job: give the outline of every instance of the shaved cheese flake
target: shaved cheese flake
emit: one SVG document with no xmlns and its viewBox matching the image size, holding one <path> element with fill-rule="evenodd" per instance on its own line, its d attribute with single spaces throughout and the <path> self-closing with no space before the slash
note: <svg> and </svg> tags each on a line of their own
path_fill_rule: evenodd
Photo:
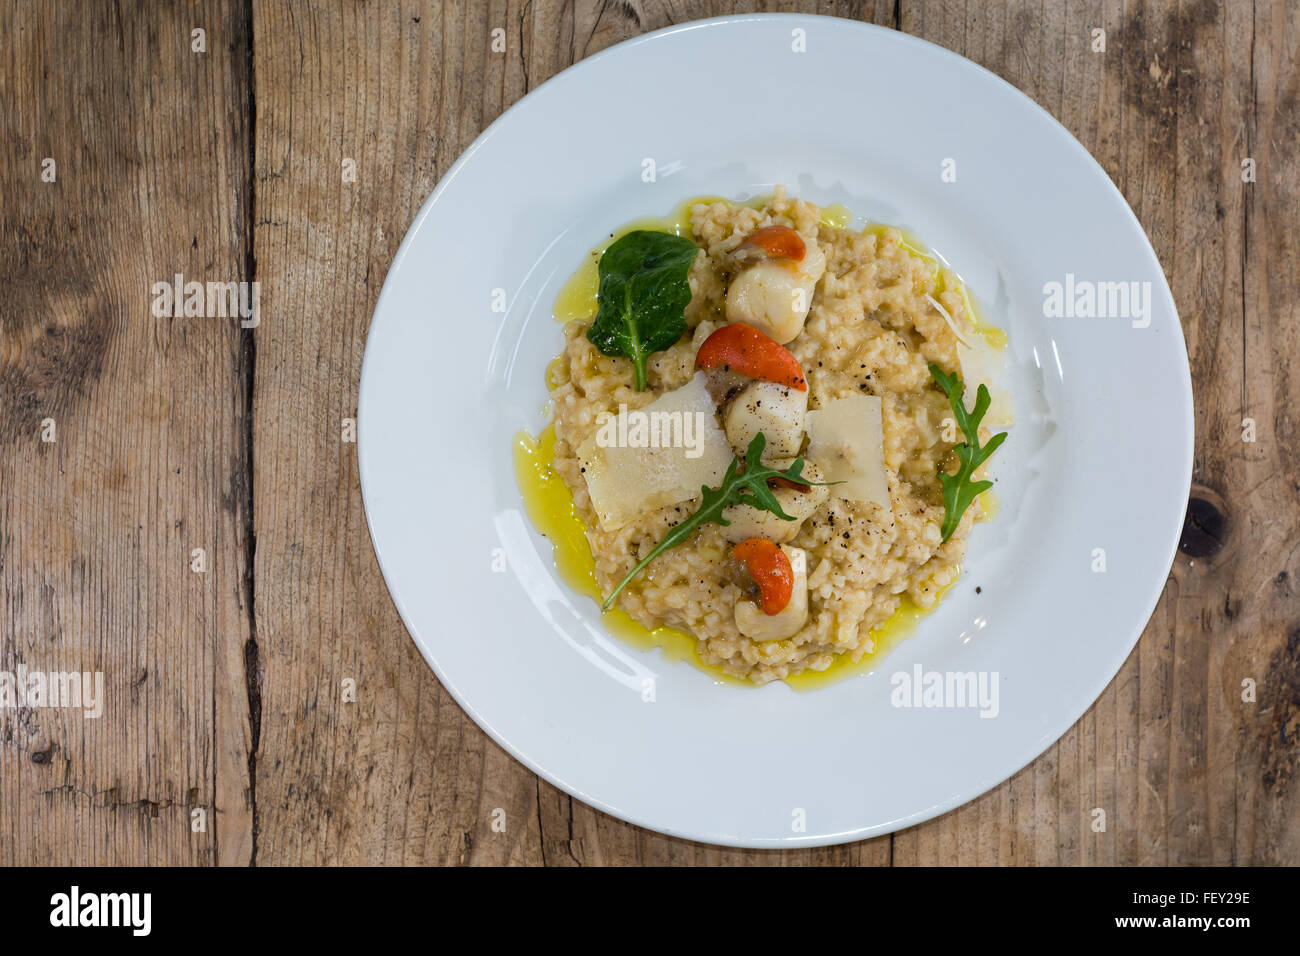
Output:
<svg viewBox="0 0 1300 956">
<path fill-rule="evenodd" d="M 994 428 L 1010 426 L 1013 422 L 1013 411 L 1009 392 L 1000 386 L 1000 381 L 1004 357 L 1001 350 L 996 349 L 981 336 L 976 335 L 974 344 L 970 346 L 958 344 L 957 351 L 964 388 L 963 399 L 968 408 L 973 408 L 981 383 L 987 387 L 992 402 L 982 424 Z"/>
<path fill-rule="evenodd" d="M 970 340 L 960 331 L 955 320 L 939 301 L 932 295 L 926 294 L 925 298 L 941 315 L 959 341 L 968 347 L 972 347 Z"/>
<path fill-rule="evenodd" d="M 831 496 L 854 501 L 873 502 L 890 511 L 891 505 L 883 454 L 882 403 L 880 397 L 856 394 L 831 401 L 821 408 L 808 411 L 806 426 L 810 441 L 807 458 L 821 469 L 827 481 L 844 482 L 829 486 Z"/>
<path fill-rule="evenodd" d="M 984 336 L 978 333 L 964 334 L 953 317 L 934 296 L 928 294 L 924 297 L 942 316 L 958 340 L 957 351 L 962 380 L 965 386 L 964 399 L 968 408 L 973 408 L 979 385 L 984 384 L 989 390 L 991 401 L 990 407 L 983 424 L 994 428 L 1012 425 L 1013 415 L 1009 393 L 999 385 L 1003 360 L 1001 352 L 993 347 Z"/>
<path fill-rule="evenodd" d="M 577 449 L 591 500 L 602 530 L 613 531 L 650 512 L 699 496 L 703 485 L 718 486 L 735 456 L 718 421 L 702 372 L 697 372 L 687 385 L 662 395 L 642 409 L 620 412 L 624 420 L 609 419 Z"/>
</svg>

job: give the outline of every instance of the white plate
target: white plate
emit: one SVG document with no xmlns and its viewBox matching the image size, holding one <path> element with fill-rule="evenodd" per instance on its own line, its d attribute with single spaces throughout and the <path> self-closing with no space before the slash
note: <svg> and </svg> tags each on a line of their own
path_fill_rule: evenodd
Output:
<svg viewBox="0 0 1300 956">
<path fill-rule="evenodd" d="M 1117 672 L 1146 624 L 1163 587 L 1183 520 L 1192 459 L 1192 391 L 1181 327 L 1159 264 L 1130 208 L 1089 154 L 1043 110 L 997 77 L 949 51 L 889 30 L 815 16 L 746 16 L 685 24 L 635 39 L 581 62 L 525 97 L 488 128 L 451 169 L 422 208 L 387 277 L 370 330 L 360 394 L 360 463 L 366 511 L 382 570 L 405 624 L 443 684 L 481 727 L 531 769 L 583 801 L 625 820 L 676 836 L 741 847 L 809 846 L 861 839 L 919 822 L 976 797 L 1030 762 L 1080 717 Z M 995 462 L 1002 513 L 974 530 L 962 579 L 942 604 L 876 671 L 810 692 L 717 685 L 701 670 L 628 647 L 602 629 L 594 602 L 571 593 L 554 572 L 550 547 L 524 517 L 512 465 L 512 435 L 545 425 L 543 367 L 561 349 L 561 328 L 549 314 L 557 291 L 591 245 L 613 228 L 703 193 L 747 198 L 779 184 L 818 204 L 843 203 L 861 217 L 908 227 L 932 244 L 963 276 L 992 322 L 1009 332 L 1008 373 L 1018 421 Z M 1080 280 L 1150 282 L 1150 325 L 1141 329 L 1125 318 L 1046 318 L 1043 288 L 1068 274 Z M 990 720 L 971 708 L 892 707 L 891 676 L 919 665 L 925 672 L 997 674 L 998 713 Z M 941 182 L 941 163 L 956 160 L 957 182 Z M 504 549 L 510 570 L 493 572 L 495 549 Z M 655 183 L 641 179 L 647 157 L 658 164 Z M 509 303 L 504 315 L 491 307 L 498 288 Z M 645 679 L 654 680 L 654 702 L 642 701 Z"/>
</svg>

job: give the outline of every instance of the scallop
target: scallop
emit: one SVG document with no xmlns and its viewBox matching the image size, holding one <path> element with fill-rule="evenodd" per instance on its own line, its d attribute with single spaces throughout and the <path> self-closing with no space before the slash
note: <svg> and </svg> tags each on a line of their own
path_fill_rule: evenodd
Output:
<svg viewBox="0 0 1300 956">
<path fill-rule="evenodd" d="M 786 639 L 797 633 L 807 623 L 808 615 L 807 554 L 802 549 L 781 545 L 782 550 L 790 560 L 793 572 L 793 589 L 789 604 L 775 615 L 768 615 L 754 602 L 747 600 L 738 601 L 735 607 L 735 621 L 741 633 L 752 640 L 762 642 Z"/>
<path fill-rule="evenodd" d="M 732 322 L 743 322 L 758 329 L 780 344 L 790 343 L 801 333 L 810 308 L 815 287 L 825 271 L 825 255 L 814 242 L 809 242 L 804 259 L 798 261 L 783 259 L 763 259 L 743 270 L 732 279 L 726 295 L 725 306 L 726 318 Z"/>
<path fill-rule="evenodd" d="M 787 487 L 777 487 L 772 490 L 782 510 L 796 520 L 788 521 L 772 513 L 745 504 L 729 505 L 721 516 L 730 523 L 720 529 L 727 542 L 736 543 L 755 537 L 766 538 L 779 544 L 791 541 L 797 536 L 803 524 L 829 497 L 829 488 L 811 483 L 806 489 Z M 825 480 L 816 465 L 807 464 L 801 474 L 811 482 L 819 482 Z"/>
<path fill-rule="evenodd" d="M 724 426 L 729 444 L 742 459 L 755 435 L 761 431 L 766 441 L 762 462 L 773 467 L 784 467 L 798 455 L 803 442 L 808 398 L 808 392 L 771 382 L 755 380 L 743 388 L 730 402 L 724 416 Z"/>
</svg>

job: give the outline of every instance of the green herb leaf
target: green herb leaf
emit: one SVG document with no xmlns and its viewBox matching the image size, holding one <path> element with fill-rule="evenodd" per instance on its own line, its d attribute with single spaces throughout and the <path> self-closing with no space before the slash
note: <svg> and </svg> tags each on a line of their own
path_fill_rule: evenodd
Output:
<svg viewBox="0 0 1300 956">
<path fill-rule="evenodd" d="M 780 477 L 802 484 L 810 484 L 802 475 L 804 458 L 797 458 L 786 471 L 778 471 L 762 464 L 761 459 L 766 440 L 763 432 L 758 432 L 747 448 L 744 461 L 734 460 L 728 468 L 719 487 L 715 490 L 703 485 L 701 505 L 692 516 L 674 527 L 647 556 L 636 565 L 602 604 L 602 610 L 609 610 L 617 596 L 635 576 L 661 554 L 688 539 L 697 528 L 710 522 L 725 526 L 731 523 L 721 516 L 724 509 L 733 504 L 745 504 L 771 513 L 784 520 L 797 520 L 785 513 L 766 482 L 771 478 Z M 828 482 L 812 484 L 835 484 L 839 482 Z"/>
<path fill-rule="evenodd" d="M 978 435 L 978 428 L 992 401 L 986 385 L 979 384 L 974 408 L 968 412 L 964 405 L 964 385 L 959 376 L 945 374 L 936 364 L 930 364 L 929 369 L 932 376 L 945 393 L 954 412 L 956 422 L 967 441 L 953 448 L 959 459 L 959 471 L 951 475 L 940 469 L 938 476 L 942 485 L 945 516 L 941 527 L 942 541 L 946 542 L 955 531 L 963 514 L 978 495 L 992 487 L 991 480 L 973 481 L 973 474 L 1007 438 L 1007 432 L 1001 432 L 991 437 L 986 445 L 981 446 Z"/>
<path fill-rule="evenodd" d="M 691 240 L 668 233 L 638 230 L 624 235 L 607 248 L 599 261 L 598 313 L 587 334 L 588 339 L 605 355 L 627 357 L 633 361 L 635 389 L 646 390 L 646 360 L 651 353 L 666 349 L 677 342 L 687 330 L 684 312 L 691 299 L 688 275 L 699 249 Z"/>
</svg>

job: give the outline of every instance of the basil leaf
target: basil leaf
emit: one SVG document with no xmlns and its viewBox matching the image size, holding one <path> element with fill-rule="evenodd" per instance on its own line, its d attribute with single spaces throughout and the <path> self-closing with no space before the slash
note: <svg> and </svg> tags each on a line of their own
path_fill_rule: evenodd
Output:
<svg viewBox="0 0 1300 956">
<path fill-rule="evenodd" d="M 622 236 L 605 251 L 599 262 L 598 313 L 587 334 L 588 339 L 605 355 L 627 357 L 633 361 L 635 389 L 646 390 L 646 364 L 648 355 L 668 348 L 677 342 L 687 330 L 684 312 L 691 299 L 688 275 L 699 249 L 691 240 L 668 233 L 638 230 Z"/>
</svg>

